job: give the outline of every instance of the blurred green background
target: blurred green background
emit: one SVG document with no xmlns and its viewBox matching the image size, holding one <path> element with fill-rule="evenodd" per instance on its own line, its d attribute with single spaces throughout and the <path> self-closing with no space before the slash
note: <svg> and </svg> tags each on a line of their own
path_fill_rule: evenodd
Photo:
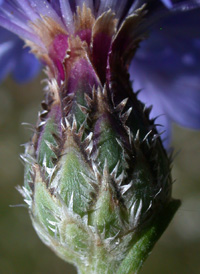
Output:
<svg viewBox="0 0 200 274">
<path fill-rule="evenodd" d="M 8 78 L 0 87 L 0 173 L 1 177 L 0 184 L 0 274 L 60 274 L 65 273 L 72 274 L 76 273 L 75 269 L 58 258 L 40 241 L 32 227 L 30 219 L 26 208 L 20 207 L 10 207 L 10 205 L 15 205 L 22 204 L 23 200 L 19 193 L 16 191 L 15 186 L 23 184 L 23 165 L 19 158 L 19 154 L 23 152 L 23 147 L 19 145 L 28 141 L 32 133 L 30 129 L 26 128 L 20 124 L 24 122 L 35 124 L 43 95 L 40 81 L 41 75 L 31 83 L 19 86 Z M 193 132 L 173 126 L 173 145 L 175 148 L 175 152 L 179 152 L 175 159 L 173 169 L 173 178 L 177 180 L 174 184 L 173 196 L 182 200 L 182 205 L 169 227 L 155 247 L 151 255 L 147 260 L 140 274 L 200 274 L 200 132 Z"/>
</svg>

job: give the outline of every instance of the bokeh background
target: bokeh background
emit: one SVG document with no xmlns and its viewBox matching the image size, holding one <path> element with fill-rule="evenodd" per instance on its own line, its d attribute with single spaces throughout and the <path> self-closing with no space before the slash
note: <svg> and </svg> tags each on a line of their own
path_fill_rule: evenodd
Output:
<svg viewBox="0 0 200 274">
<path fill-rule="evenodd" d="M 25 127 L 20 124 L 24 122 L 35 124 L 43 95 L 41 83 L 42 76 L 40 76 L 31 83 L 23 85 L 17 85 L 12 79 L 8 79 L 0 85 L 0 274 L 75 274 L 76 270 L 72 266 L 67 264 L 57 257 L 40 241 L 32 227 L 26 208 L 22 207 L 10 207 L 10 205 L 18 205 L 23 204 L 23 199 L 14 187 L 23 184 L 23 165 L 19 158 L 19 154 L 23 152 L 23 147 L 19 145 L 25 143 L 30 139 L 31 133 L 31 127 Z M 173 131 L 173 139 L 172 144 L 177 155 L 174 161 L 173 172 L 173 178 L 176 179 L 173 190 L 173 196 L 182 200 L 182 205 L 169 227 L 155 247 L 152 253 L 146 262 L 140 274 L 200 274 L 200 132 L 189 131 L 178 127 L 174 124 Z"/>
</svg>

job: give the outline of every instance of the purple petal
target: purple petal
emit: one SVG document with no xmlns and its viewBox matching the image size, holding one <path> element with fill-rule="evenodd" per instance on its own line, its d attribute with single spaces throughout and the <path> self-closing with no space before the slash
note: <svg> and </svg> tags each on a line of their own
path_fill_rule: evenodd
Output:
<svg viewBox="0 0 200 274">
<path fill-rule="evenodd" d="M 61 0 L 60 1 L 60 6 L 62 17 L 64 21 L 67 26 L 70 24 L 72 24 L 73 20 L 73 16 L 70 5 L 69 1 Z"/>
<path fill-rule="evenodd" d="M 13 23 L 8 19 L 4 17 L 0 14 L 0 25 L 10 31 L 17 34 L 18 35 L 23 38 L 34 42 L 39 45 L 42 46 L 40 39 L 37 36 L 21 27 Z"/>
<path fill-rule="evenodd" d="M 34 7 L 37 12 L 43 16 L 47 16 L 54 20 L 54 21 L 58 23 L 64 28 L 66 27 L 63 24 L 62 20 L 56 12 L 52 6 L 49 2 L 50 1 L 45 0 L 39 1 L 41 0 L 33 0 L 28 2 L 31 2 L 31 6 Z"/>
</svg>

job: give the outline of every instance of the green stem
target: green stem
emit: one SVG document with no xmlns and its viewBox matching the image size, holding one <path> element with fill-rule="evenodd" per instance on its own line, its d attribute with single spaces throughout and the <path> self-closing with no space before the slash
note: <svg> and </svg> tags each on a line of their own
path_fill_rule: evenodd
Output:
<svg viewBox="0 0 200 274">
<path fill-rule="evenodd" d="M 133 247 L 128 254 L 121 264 L 117 272 L 117 274 L 136 274 L 141 268 L 144 262 L 153 248 L 156 243 L 165 230 L 169 224 L 175 213 L 180 205 L 180 201 L 178 200 L 172 200 L 168 205 L 161 213 L 152 225 L 143 233 L 141 237 Z"/>
<path fill-rule="evenodd" d="M 101 247 L 97 247 L 98 251 L 95 261 L 93 260 L 90 265 L 85 266 L 85 265 L 79 268 L 79 273 L 84 274 L 114 274 L 112 273 L 121 274 L 137 274 L 154 246 L 169 224 L 175 213 L 180 205 L 180 200 L 172 200 L 163 210 L 153 224 L 140 235 L 139 239 L 133 246 L 123 261 L 119 265 L 119 262 L 114 263 L 114 257 L 111 264 L 111 260 L 108 253 L 107 255 Z"/>
</svg>

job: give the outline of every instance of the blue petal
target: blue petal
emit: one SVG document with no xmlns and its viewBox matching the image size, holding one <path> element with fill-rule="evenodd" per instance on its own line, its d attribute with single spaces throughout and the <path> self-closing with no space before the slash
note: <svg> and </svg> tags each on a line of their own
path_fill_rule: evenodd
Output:
<svg viewBox="0 0 200 274">
<path fill-rule="evenodd" d="M 143 89 L 138 98 L 149 105 L 153 104 L 152 118 L 163 113 L 168 121 L 167 124 L 171 121 L 175 121 L 182 126 L 196 129 L 200 129 L 200 40 L 200 34 L 199 30 L 200 22 L 200 9 L 183 13 L 177 14 L 171 13 L 167 19 L 162 19 L 153 27 L 148 40 L 144 41 L 137 53 L 130 67 L 131 78 L 134 82 L 133 84 L 134 90 Z M 158 122 L 167 125 L 162 116 L 158 118 Z M 170 134 L 168 124 L 167 126 L 167 138 Z"/>
<path fill-rule="evenodd" d="M 41 67 L 39 61 L 32 54 L 28 53 L 28 48 L 24 49 L 24 44 L 22 40 L 12 33 L 0 27 L 0 81 L 2 81 L 7 75 L 11 73 L 13 75 L 14 79 L 21 83 L 26 82 L 30 80 L 37 75 Z"/>
<path fill-rule="evenodd" d="M 19 39 L 16 35 L 11 32 L 10 32 L 5 29 L 1 27 L 0 28 L 0 46 L 1 44 L 2 43 L 7 41 L 11 41 L 12 40 L 13 42 Z"/>
<path fill-rule="evenodd" d="M 172 2 L 170 1 L 172 0 L 161 0 L 166 7 L 168 8 L 172 8 L 173 6 Z"/>
<path fill-rule="evenodd" d="M 200 129 L 200 77 L 195 75 L 194 76 L 182 75 L 173 82 L 171 87 L 169 86 L 168 96 L 165 95 L 165 110 L 168 115 L 171 119 L 175 121 L 182 126 L 195 129 Z"/>
<path fill-rule="evenodd" d="M 15 65 L 15 57 L 13 53 L 14 53 L 13 51 L 14 47 L 14 43 L 10 42 L 5 42 L 5 43 L 0 45 L 0 81 L 1 81 L 11 72 Z"/>
<path fill-rule="evenodd" d="M 37 75 L 41 68 L 41 64 L 40 63 L 33 54 L 29 53 L 29 50 L 31 50 L 27 48 L 19 51 L 19 56 L 17 59 L 17 67 L 16 65 L 12 72 L 13 77 L 16 81 L 20 83 L 24 83 L 29 81 L 35 77 Z"/>
<path fill-rule="evenodd" d="M 166 147 L 169 145 L 171 138 L 171 119 L 166 110 L 165 109 L 165 102 L 166 104 L 165 98 L 161 92 L 160 91 L 163 87 L 161 81 L 160 83 L 151 77 L 152 75 L 148 73 L 147 75 L 143 72 L 145 72 L 142 65 L 141 67 L 140 64 L 136 62 L 133 62 L 130 69 L 131 75 L 131 80 L 133 81 L 133 85 L 134 91 L 137 91 L 141 89 L 140 93 L 138 95 L 138 99 L 142 101 L 147 107 L 153 106 L 152 110 L 150 114 L 150 118 L 152 119 L 156 118 L 155 123 L 156 125 L 157 123 L 157 129 L 159 133 L 162 133 L 161 137 Z"/>
<path fill-rule="evenodd" d="M 174 11 L 188 11 L 199 7 L 200 3 L 199 0 L 160 0 L 166 8 L 170 9 Z"/>
</svg>

